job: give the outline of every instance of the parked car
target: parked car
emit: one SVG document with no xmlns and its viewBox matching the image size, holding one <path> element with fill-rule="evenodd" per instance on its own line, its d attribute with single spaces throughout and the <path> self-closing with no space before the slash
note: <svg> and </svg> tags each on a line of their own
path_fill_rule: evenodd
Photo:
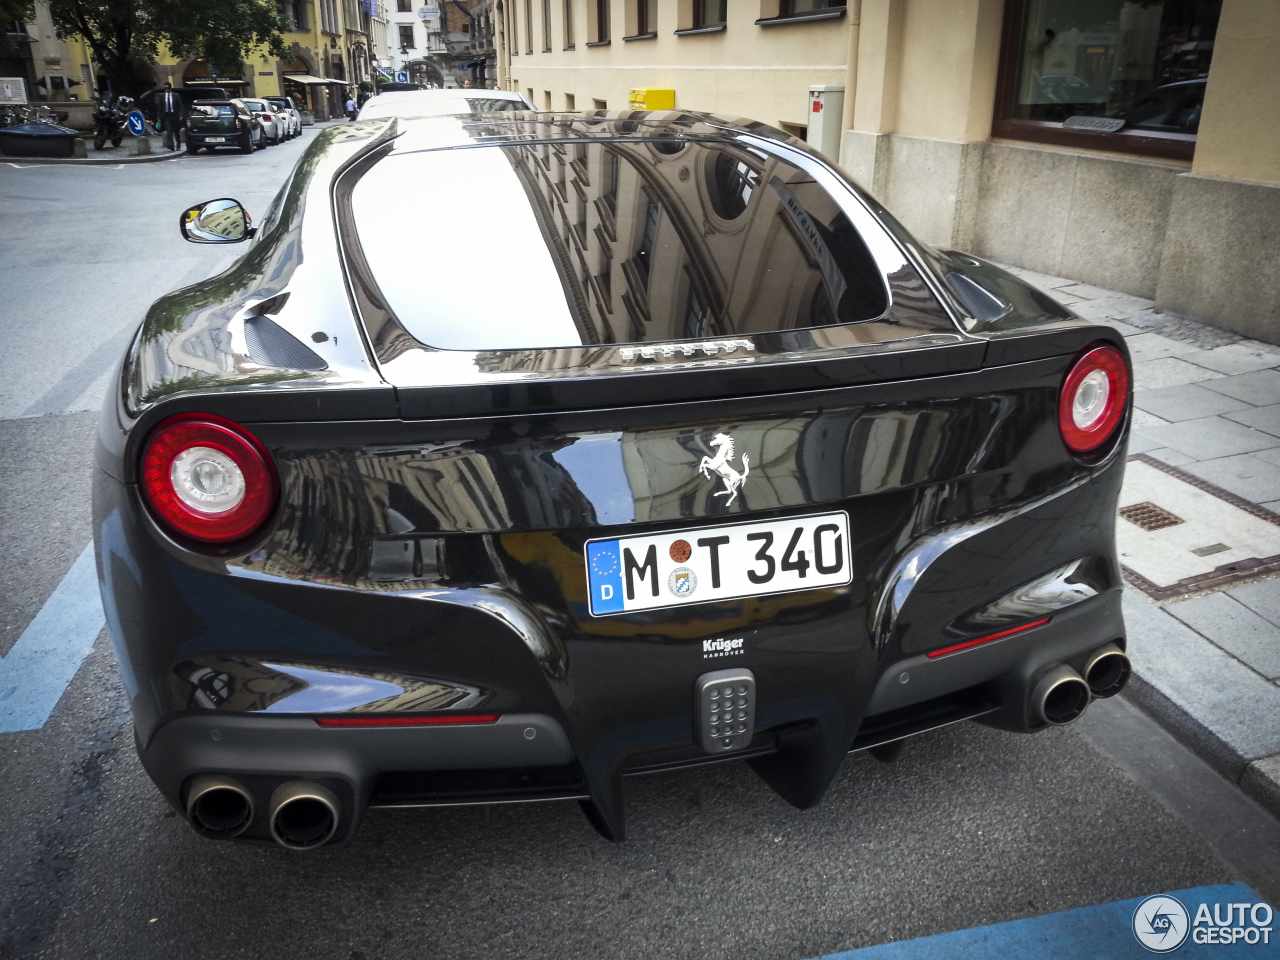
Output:
<svg viewBox="0 0 1280 960">
<path fill-rule="evenodd" d="M 472 112 L 486 113 L 491 112 L 537 110 L 535 105 L 522 95 L 511 91 L 477 89 L 452 89 L 448 90 L 421 90 L 384 93 L 370 98 L 359 111 L 358 119 L 371 119 L 390 116 L 433 116 Z"/>
<path fill-rule="evenodd" d="M 182 86 L 174 90 L 183 100 L 185 114 L 190 114 L 192 104 L 199 100 L 212 101 L 226 101 L 230 99 L 228 92 L 219 85 Z M 157 105 L 164 90 L 154 89 L 144 93 L 138 98 L 137 107 L 153 125 L 158 122 Z"/>
<path fill-rule="evenodd" d="M 195 155 L 202 147 L 211 152 L 220 147 L 233 146 L 247 154 L 265 145 L 263 129 L 245 103 L 239 99 L 220 100 L 196 101 L 192 105 L 186 124 L 186 147 L 188 155 Z"/>
<path fill-rule="evenodd" d="M 1156 87 L 1138 98 L 1127 108 L 1114 115 L 1125 120 L 1127 129 L 1145 130 L 1189 134 L 1197 134 L 1207 82 L 1205 79 L 1194 79 Z"/>
<path fill-rule="evenodd" d="M 264 143 L 268 145 L 277 145 L 282 141 L 284 132 L 282 124 L 278 122 L 276 114 L 268 101 L 256 98 L 245 98 L 243 102 L 250 111 L 255 121 L 262 127 Z"/>
<path fill-rule="evenodd" d="M 257 225 L 231 197 L 194 205 L 179 220 L 183 236 L 196 243 L 247 243 L 231 270 L 156 301 L 128 351 L 100 423 L 92 515 L 104 606 L 130 701 L 141 763 L 165 796 L 204 837 L 266 841 L 301 850 L 350 837 L 366 808 L 576 798 L 604 837 L 623 838 L 625 777 L 740 758 L 795 807 L 818 804 L 851 750 L 890 760 L 904 738 L 967 718 L 1022 733 L 1069 723 L 1129 677 L 1114 526 L 1131 412 L 1130 363 L 1120 331 L 1087 322 L 992 263 L 918 243 L 870 197 L 808 145 L 766 125 L 686 112 L 410 117 L 340 124 L 319 132 Z M 484 247 L 440 244 L 426 260 L 393 224 L 463 224 L 485 233 Z M 466 184 L 466 190 L 416 190 L 413 184 Z"/>
<path fill-rule="evenodd" d="M 280 97 L 267 97 L 263 98 L 280 109 L 287 116 L 288 120 L 285 139 L 289 139 L 301 135 L 301 113 L 292 97 L 282 96 Z"/>
</svg>

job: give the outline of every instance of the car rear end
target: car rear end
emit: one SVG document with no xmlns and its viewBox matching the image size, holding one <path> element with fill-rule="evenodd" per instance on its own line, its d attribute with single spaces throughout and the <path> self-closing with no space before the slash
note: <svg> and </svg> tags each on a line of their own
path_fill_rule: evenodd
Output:
<svg viewBox="0 0 1280 960">
<path fill-rule="evenodd" d="M 626 776 L 740 758 L 794 806 L 817 804 L 847 755 L 970 717 L 1021 732 L 1067 722 L 1124 684 L 1127 668 L 1113 525 L 1129 414 L 1128 356 L 1117 332 L 1086 324 L 988 264 L 923 249 L 821 159 L 780 135 L 703 120 L 591 123 L 571 116 L 498 122 L 427 121 L 347 127 L 349 156 L 309 154 L 241 268 L 242 296 L 178 295 L 154 309 L 105 418 L 95 503 L 104 592 L 148 773 L 204 834 L 309 846 L 349 836 L 365 808 L 576 798 L 605 837 L 624 837 Z M 460 249 L 421 265 L 385 230 L 387 214 L 500 223 L 482 257 Z M 199 329 L 223 372 L 214 390 L 147 373 L 172 360 L 182 330 Z M 462 196 L 406 196 L 401 184 L 463 178 L 485 187 Z M 225 492 L 254 505 L 226 527 Z M 341 255 L 323 249 L 324 235 L 345 237 Z"/>
<path fill-rule="evenodd" d="M 186 124 L 188 150 L 193 151 L 202 147 L 209 148 L 232 146 L 244 147 L 250 140 L 251 132 L 242 113 L 232 101 L 199 100 L 193 103 Z"/>
</svg>

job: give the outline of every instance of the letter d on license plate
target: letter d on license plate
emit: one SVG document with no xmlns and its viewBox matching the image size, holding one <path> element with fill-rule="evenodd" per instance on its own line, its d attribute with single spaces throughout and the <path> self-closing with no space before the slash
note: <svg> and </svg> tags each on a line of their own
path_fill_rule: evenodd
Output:
<svg viewBox="0 0 1280 960">
<path fill-rule="evenodd" d="M 852 580 L 848 514 L 842 511 L 775 521 L 741 523 L 674 531 L 658 535 L 588 541 L 585 549 L 591 615 L 596 616 L 845 585 Z"/>
</svg>

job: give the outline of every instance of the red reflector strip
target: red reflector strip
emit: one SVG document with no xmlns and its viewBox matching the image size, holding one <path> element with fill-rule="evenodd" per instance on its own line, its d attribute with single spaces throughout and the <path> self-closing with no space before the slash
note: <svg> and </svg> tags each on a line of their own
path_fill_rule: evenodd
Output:
<svg viewBox="0 0 1280 960">
<path fill-rule="evenodd" d="M 1051 618 L 1046 617 L 1041 620 L 982 637 L 967 641 L 948 647 L 927 653 L 927 657 L 932 659 L 955 653 L 1026 631 L 1049 623 Z"/>
<path fill-rule="evenodd" d="M 373 716 L 316 718 L 317 724 L 323 727 L 388 727 L 471 724 L 487 724 L 497 722 L 499 714 L 485 714 L 483 715 L 455 715 L 420 717 L 390 716 L 381 717 Z"/>
</svg>

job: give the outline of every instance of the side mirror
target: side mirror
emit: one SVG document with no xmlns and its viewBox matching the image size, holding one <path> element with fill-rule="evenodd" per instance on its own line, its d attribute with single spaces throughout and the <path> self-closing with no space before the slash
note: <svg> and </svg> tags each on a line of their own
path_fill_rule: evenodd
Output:
<svg viewBox="0 0 1280 960">
<path fill-rule="evenodd" d="M 180 217 L 180 231 L 185 240 L 195 243 L 235 243 L 244 241 L 255 234 L 247 213 L 238 201 L 228 198 L 221 198 L 188 208 Z"/>
</svg>

